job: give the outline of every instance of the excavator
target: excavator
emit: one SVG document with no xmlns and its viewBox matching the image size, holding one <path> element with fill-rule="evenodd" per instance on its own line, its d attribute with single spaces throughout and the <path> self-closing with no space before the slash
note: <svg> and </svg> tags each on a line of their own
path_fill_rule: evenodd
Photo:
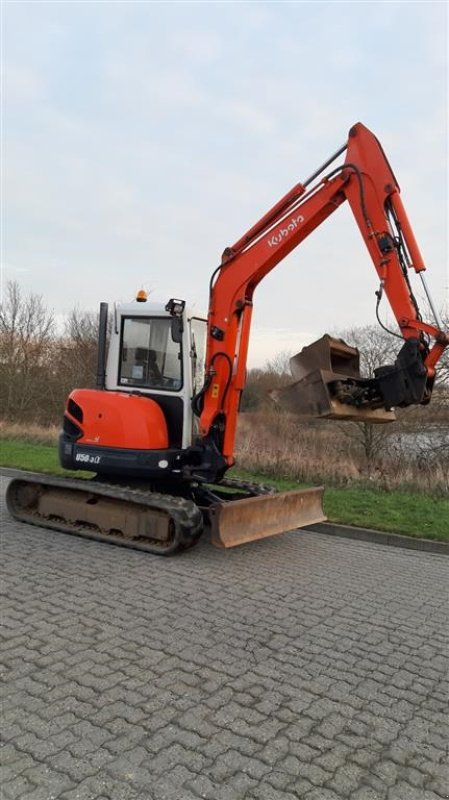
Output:
<svg viewBox="0 0 449 800">
<path fill-rule="evenodd" d="M 449 342 L 424 278 L 425 265 L 401 200 L 399 185 L 377 138 L 360 122 L 350 129 L 346 142 L 307 179 L 297 184 L 231 247 L 227 247 L 209 281 L 209 309 L 205 319 L 187 307 L 184 300 L 172 297 L 163 305 L 149 302 L 146 292 L 140 290 L 132 303 L 100 306 L 97 379 L 95 389 L 74 389 L 67 400 L 59 443 L 61 467 L 92 473 L 89 479 L 21 473 L 8 484 L 7 507 L 15 518 L 28 523 L 167 556 L 195 545 L 204 530 L 209 528 L 214 545 L 229 547 L 323 521 L 322 487 L 278 493 L 266 487 L 225 477 L 233 462 L 239 402 L 244 388 L 254 289 L 264 277 L 347 200 L 379 278 L 376 313 L 385 294 L 396 319 L 402 345 L 396 357 L 367 377 L 360 376 L 358 350 L 327 335 L 292 359 L 293 384 L 279 402 L 309 418 L 347 419 L 381 423 L 394 420 L 394 409 L 430 402 L 438 362 Z M 423 321 L 411 283 L 410 272 L 419 274 L 434 322 Z"/>
</svg>

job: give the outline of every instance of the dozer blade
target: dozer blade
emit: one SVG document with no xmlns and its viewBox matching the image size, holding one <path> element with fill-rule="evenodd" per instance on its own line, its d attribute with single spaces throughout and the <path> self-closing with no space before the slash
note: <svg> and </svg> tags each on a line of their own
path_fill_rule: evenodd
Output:
<svg viewBox="0 0 449 800">
<path fill-rule="evenodd" d="M 221 548 L 229 548 L 327 520 L 322 507 L 323 486 L 304 490 L 293 491 L 238 500 L 212 506 L 208 511 L 211 524 L 211 540 L 214 545 Z"/>
<path fill-rule="evenodd" d="M 340 340 L 324 335 L 321 339 L 304 348 L 290 360 L 290 367 L 295 383 L 283 389 L 272 392 L 271 397 L 280 408 L 306 418 L 319 418 L 380 423 L 393 422 L 396 418 L 394 412 L 381 408 L 373 408 L 367 405 L 359 407 L 352 404 L 348 384 L 363 381 L 359 368 L 359 351 Z"/>
</svg>

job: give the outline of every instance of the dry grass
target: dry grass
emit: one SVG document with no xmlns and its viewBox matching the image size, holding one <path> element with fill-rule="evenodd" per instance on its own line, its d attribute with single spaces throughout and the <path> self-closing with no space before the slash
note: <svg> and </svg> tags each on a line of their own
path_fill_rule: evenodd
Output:
<svg viewBox="0 0 449 800">
<path fill-rule="evenodd" d="M 53 425 L 46 427 L 37 424 L 27 423 L 16 423 L 3 420 L 0 420 L 0 439 L 7 439 L 12 440 L 25 441 L 36 444 L 56 445 L 60 429 L 57 425 Z"/>
<path fill-rule="evenodd" d="M 260 472 L 274 473 L 280 477 L 286 477 L 301 481 L 313 479 L 317 476 L 339 482 L 343 475 L 347 481 L 360 478 L 360 472 L 354 460 L 348 453 L 348 447 L 343 437 L 334 429 L 304 426 L 297 423 L 287 414 L 246 414 L 239 417 L 237 444 L 237 461 L 242 468 Z"/>
<path fill-rule="evenodd" d="M 368 461 L 357 435 L 351 436 L 346 427 L 329 423 L 301 424 L 293 416 L 286 414 L 242 414 L 239 419 L 236 456 L 239 467 L 249 471 L 303 482 L 316 481 L 338 486 L 364 482 L 388 490 L 406 487 L 412 487 L 424 492 L 446 494 L 449 490 L 449 454 L 447 449 L 423 451 L 414 454 L 400 447 L 390 445 L 387 439 L 380 439 L 373 457 Z"/>
</svg>

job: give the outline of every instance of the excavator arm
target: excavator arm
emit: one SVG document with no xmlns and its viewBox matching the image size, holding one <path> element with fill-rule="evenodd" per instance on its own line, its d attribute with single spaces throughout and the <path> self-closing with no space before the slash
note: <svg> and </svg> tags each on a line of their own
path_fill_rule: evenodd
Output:
<svg viewBox="0 0 449 800">
<path fill-rule="evenodd" d="M 435 366 L 449 343 L 449 338 L 438 318 L 423 277 L 425 266 L 400 197 L 400 188 L 379 142 L 367 128 L 360 123 L 351 128 L 346 144 L 304 182 L 296 185 L 236 243 L 224 251 L 221 263 L 211 277 L 205 385 L 194 400 L 194 409 L 200 417 L 200 438 L 197 445 L 210 451 L 208 468 L 212 477 L 232 465 L 237 415 L 241 393 L 244 388 L 254 289 L 266 275 L 330 216 L 343 202 L 348 201 L 379 278 L 378 303 L 385 292 L 398 324 L 404 345 L 394 366 L 381 368 L 374 379 L 354 382 L 354 404 L 370 404 L 374 408 L 428 402 L 435 374 Z M 423 321 L 407 275 L 412 269 L 420 275 L 437 325 Z M 343 164 L 320 176 L 344 151 L 346 156 Z"/>
</svg>

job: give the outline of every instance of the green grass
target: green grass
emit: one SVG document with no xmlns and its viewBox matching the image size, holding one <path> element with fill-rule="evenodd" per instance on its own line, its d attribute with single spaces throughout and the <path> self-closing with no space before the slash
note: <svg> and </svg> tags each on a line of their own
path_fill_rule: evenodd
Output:
<svg viewBox="0 0 449 800">
<path fill-rule="evenodd" d="M 325 488 L 324 499 L 324 509 L 329 521 L 349 525 L 369 528 L 421 538 L 449 541 L 449 498 L 424 494 L 405 490 L 385 491 L 381 489 L 362 486 L 346 487 L 330 487 Z M 284 491 L 306 487 L 293 481 L 273 478 L 266 475 L 257 475 L 240 471 L 231 474 L 247 479 L 271 484 Z"/>
<path fill-rule="evenodd" d="M 396 491 L 388 492 L 369 487 L 356 486 L 352 487 L 330 487 L 325 490 L 324 508 L 329 520 L 338 523 L 375 529 L 417 537 L 449 541 L 449 499 L 439 496 L 431 496 L 410 491 Z M 2 466 L 34 471 L 87 477 L 90 473 L 80 471 L 70 472 L 61 469 L 58 460 L 57 447 L 48 445 L 30 443 L 14 439 L 0 439 L 0 465 Z M 299 484 L 293 481 L 276 479 L 266 475 L 256 475 L 245 472 L 232 470 L 232 476 L 274 485 L 281 490 L 288 490 L 301 488 Z"/>
<path fill-rule="evenodd" d="M 80 471 L 69 471 L 61 468 L 59 462 L 57 446 L 41 444 L 31 443 L 15 439 L 6 439 L 0 438 L 0 466 L 21 469 L 25 470 L 77 477 L 88 477 L 94 473 Z"/>
<path fill-rule="evenodd" d="M 325 510 L 330 520 L 337 522 L 417 537 L 449 541 L 449 498 L 435 497 L 408 491 L 398 491 L 390 492 L 368 488 L 329 488 L 325 494 Z"/>
</svg>

